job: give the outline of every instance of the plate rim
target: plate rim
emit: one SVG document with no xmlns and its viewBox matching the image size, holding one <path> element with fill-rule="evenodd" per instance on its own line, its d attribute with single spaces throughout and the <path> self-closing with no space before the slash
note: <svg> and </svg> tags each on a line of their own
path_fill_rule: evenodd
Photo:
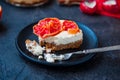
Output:
<svg viewBox="0 0 120 80">
<path fill-rule="evenodd" d="M 15 44 L 17 49 L 20 54 L 21 55 L 25 58 L 29 59 L 29 61 L 41 64 L 49 66 L 60 66 L 58 67 L 62 66 L 65 67 L 72 66 L 76 65 L 81 64 L 89 60 L 94 56 L 95 56 L 96 53 L 92 54 L 88 54 L 86 57 L 88 58 L 81 61 L 78 61 L 65 64 L 61 63 L 51 63 L 44 60 L 43 62 L 43 60 L 35 59 L 34 58 L 29 56 L 25 54 L 26 53 L 22 51 L 19 47 L 18 42 L 18 38 L 21 32 L 28 27 L 29 27 L 34 24 L 38 22 L 34 22 L 30 24 L 26 26 L 22 29 L 20 31 L 17 35 L 16 39 L 15 40 Z M 92 29 L 85 25 L 77 21 L 74 21 L 79 25 L 77 26 L 81 26 L 92 32 L 92 34 L 96 42 L 95 41 L 94 45 L 95 43 L 94 48 L 98 47 L 98 39 L 95 33 Z"/>
</svg>

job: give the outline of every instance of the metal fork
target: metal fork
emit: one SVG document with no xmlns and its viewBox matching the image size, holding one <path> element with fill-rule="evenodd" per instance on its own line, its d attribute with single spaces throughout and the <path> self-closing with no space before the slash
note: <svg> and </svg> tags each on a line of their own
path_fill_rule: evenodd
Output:
<svg viewBox="0 0 120 80">
<path fill-rule="evenodd" d="M 72 55 L 77 54 L 89 54 L 101 52 L 110 51 L 116 50 L 120 50 L 120 45 L 117 45 L 113 46 L 103 47 L 99 48 L 89 49 L 81 51 L 73 52 L 64 54 L 56 55 L 54 53 L 53 58 L 60 60 L 58 59 L 62 60 L 66 60 L 70 59 Z M 62 56 L 62 57 L 61 58 L 61 56 Z"/>
</svg>

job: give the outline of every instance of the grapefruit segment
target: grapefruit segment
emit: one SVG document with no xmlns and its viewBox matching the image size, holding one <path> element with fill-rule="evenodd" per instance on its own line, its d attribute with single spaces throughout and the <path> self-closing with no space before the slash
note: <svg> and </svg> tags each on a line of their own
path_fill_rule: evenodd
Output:
<svg viewBox="0 0 120 80">
<path fill-rule="evenodd" d="M 68 29 L 68 33 L 71 34 L 75 34 L 80 31 L 77 29 Z"/>
<path fill-rule="evenodd" d="M 61 25 L 60 22 L 58 18 L 46 18 L 44 19 L 39 21 L 37 25 L 33 27 L 33 31 L 36 35 L 41 37 L 44 38 L 51 36 L 53 36 L 60 32 L 62 28 L 61 29 Z"/>
<path fill-rule="evenodd" d="M 65 20 L 63 23 L 63 29 L 67 31 L 68 31 L 69 34 L 77 34 L 75 33 L 79 32 L 79 28 L 77 24 L 73 21 L 69 20 Z"/>
</svg>

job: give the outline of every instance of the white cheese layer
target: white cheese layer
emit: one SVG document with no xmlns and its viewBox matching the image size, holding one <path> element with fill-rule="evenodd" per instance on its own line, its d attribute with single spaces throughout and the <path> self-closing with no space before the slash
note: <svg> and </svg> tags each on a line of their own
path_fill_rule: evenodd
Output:
<svg viewBox="0 0 120 80">
<path fill-rule="evenodd" d="M 81 31 L 76 34 L 70 34 L 66 31 L 63 31 L 55 36 L 49 37 L 44 39 L 44 41 L 49 43 L 53 43 L 57 45 L 63 44 L 67 44 L 78 41 L 79 40 L 83 40 L 83 34 L 81 30 L 79 30 Z M 38 39 L 41 40 L 41 38 Z"/>
</svg>

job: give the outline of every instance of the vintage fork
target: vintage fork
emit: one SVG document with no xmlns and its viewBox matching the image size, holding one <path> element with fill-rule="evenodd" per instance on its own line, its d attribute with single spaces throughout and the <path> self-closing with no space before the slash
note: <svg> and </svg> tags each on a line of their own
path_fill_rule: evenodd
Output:
<svg viewBox="0 0 120 80">
<path fill-rule="evenodd" d="M 89 54 L 101 52 L 110 51 L 116 50 L 120 50 L 120 45 L 116 45 L 114 46 L 102 47 L 100 48 L 88 49 L 81 51 L 73 52 L 64 54 L 56 55 L 54 53 L 53 58 L 58 59 L 56 58 L 63 60 L 67 60 L 71 58 L 72 55 L 77 54 Z M 62 59 L 61 58 L 62 55 Z"/>
</svg>

